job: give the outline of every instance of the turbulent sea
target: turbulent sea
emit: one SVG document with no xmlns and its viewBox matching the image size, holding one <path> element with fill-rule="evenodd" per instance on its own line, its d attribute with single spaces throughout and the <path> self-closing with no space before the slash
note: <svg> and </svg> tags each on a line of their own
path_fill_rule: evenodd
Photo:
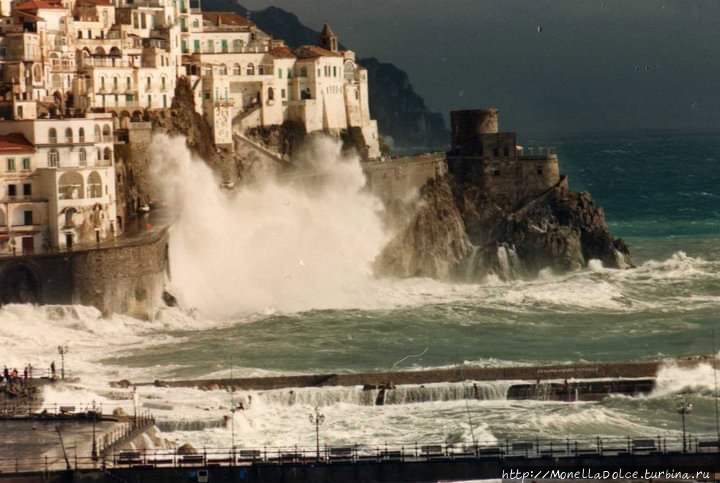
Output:
<svg viewBox="0 0 720 483">
<path fill-rule="evenodd" d="M 98 401 L 108 408 L 131 405 L 128 390 L 108 388 L 107 380 L 151 381 L 157 379 L 278 374 L 413 369 L 459 365 L 492 366 L 651 359 L 713 352 L 713 332 L 720 329 L 720 135 L 637 135 L 555 140 L 563 172 L 569 175 L 572 190 L 588 190 L 604 208 L 613 234 L 627 240 L 637 269 L 608 271 L 595 261 L 584 271 L 562 275 L 547 273 L 535 281 L 502 282 L 496 279 L 452 284 L 429 280 L 375 280 L 364 275 L 373 252 L 358 241 L 381 239 L 365 210 L 356 214 L 349 208 L 369 201 L 334 197 L 332 190 L 321 195 L 344 209 L 337 215 L 323 211 L 321 223 L 339 225 L 351 218 L 348 229 L 320 228 L 320 238 L 307 233 L 317 197 L 265 187 L 247 196 L 214 199 L 221 222 L 233 221 L 231 243 L 224 244 L 222 233 L 200 245 L 188 235 L 193 229 L 192 219 L 174 229 L 173 273 L 179 273 L 181 299 L 197 302 L 192 313 L 166 308 L 155 321 L 145 322 L 119 316 L 103 321 L 94 309 L 80 307 L 48 308 L 9 306 L 0 310 L 0 363 L 47 367 L 59 342 L 71 346 L 67 364 L 81 382 L 47 391 L 45 404 Z M 681 392 L 695 404 L 687 425 L 693 433 L 713 433 L 714 429 L 713 372 L 706 367 L 685 371 L 670 367 L 662 371 L 655 393 L 641 398 L 612 397 L 596 404 L 504 400 L 506 384 L 482 385 L 485 400 L 463 400 L 464 385 L 439 384 L 423 391 L 433 402 L 414 403 L 412 390 L 393 396 L 401 403 L 374 408 L 358 388 L 235 393 L 234 400 L 252 398 L 251 406 L 235 415 L 236 445 L 244 447 L 314 445 L 314 431 L 307 415 L 318 405 L 326 417 L 321 436 L 327 445 L 472 441 L 510 438 L 680 435 L 680 423 L 676 408 Z M 167 439 L 202 446 L 230 446 L 232 433 L 222 419 L 229 414 L 229 392 L 142 387 L 140 403 L 155 414 Z M 272 236 L 279 228 L 286 238 L 302 233 L 291 254 Z M 265 211 L 268 197 L 282 206 L 285 195 L 295 211 Z M 342 187 L 358 173 L 349 171 L 342 177 Z M 189 178 L 202 184 L 202 176 L 190 172 Z M 197 306 L 211 298 L 212 306 Z M 202 273 L 193 286 L 193 273 Z"/>
</svg>

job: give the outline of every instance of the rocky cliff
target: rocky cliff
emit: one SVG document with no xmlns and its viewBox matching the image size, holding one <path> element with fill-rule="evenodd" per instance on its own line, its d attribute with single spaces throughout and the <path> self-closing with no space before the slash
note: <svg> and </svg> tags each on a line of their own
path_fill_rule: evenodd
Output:
<svg viewBox="0 0 720 483">
<path fill-rule="evenodd" d="M 378 270 L 381 274 L 404 277 L 416 276 L 473 281 L 494 274 L 503 279 L 536 277 L 543 268 L 557 273 L 580 269 L 593 259 L 600 260 L 606 267 L 623 268 L 631 266 L 628 248 L 623 241 L 612 237 L 606 223 L 603 210 L 594 203 L 589 193 L 569 192 L 566 179 L 540 196 L 515 209 L 504 206 L 485 196 L 476 188 L 446 176 L 430 182 L 421 189 L 416 212 L 384 250 L 377 261 Z"/>
<path fill-rule="evenodd" d="M 391 63 L 382 62 L 374 58 L 359 58 L 359 63 L 368 70 L 368 78 L 370 95 L 370 108 L 372 117 L 378 121 L 379 130 L 382 135 L 391 138 L 395 148 L 438 148 L 446 145 L 448 134 L 444 119 L 441 114 L 430 111 L 422 97 L 415 91 L 406 73 Z M 202 9 L 210 11 L 232 11 L 248 17 L 261 29 L 274 36 L 283 40 L 292 47 L 317 43 L 320 33 L 304 25 L 297 16 L 280 8 L 271 7 L 258 11 L 251 11 L 231 0 L 204 0 Z"/>
</svg>

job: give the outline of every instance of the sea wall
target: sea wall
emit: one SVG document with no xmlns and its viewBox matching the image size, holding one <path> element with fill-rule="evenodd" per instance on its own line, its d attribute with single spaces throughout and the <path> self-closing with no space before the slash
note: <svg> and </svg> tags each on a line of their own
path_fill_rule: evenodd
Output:
<svg viewBox="0 0 720 483">
<path fill-rule="evenodd" d="M 362 164 L 367 180 L 367 187 L 374 194 L 386 202 L 393 202 L 399 200 L 405 200 L 416 195 L 420 189 L 430 180 L 441 177 L 447 173 L 447 167 L 444 153 L 432 153 L 381 161 L 366 162 Z"/>
<path fill-rule="evenodd" d="M 153 318 L 161 302 L 168 265 L 168 233 L 166 228 L 107 243 L 89 249 L 32 256 L 19 256 L 0 259 L 0 291 L 2 303 L 28 303 L 65 305 L 76 304 L 95 306 L 106 316 L 115 313 L 122 313 L 144 319 Z"/>
</svg>

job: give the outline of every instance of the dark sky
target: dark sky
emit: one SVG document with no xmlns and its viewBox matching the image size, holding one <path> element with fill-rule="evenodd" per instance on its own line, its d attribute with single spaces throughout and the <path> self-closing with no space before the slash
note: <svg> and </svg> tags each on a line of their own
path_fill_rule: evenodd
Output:
<svg viewBox="0 0 720 483">
<path fill-rule="evenodd" d="M 273 4 L 297 14 L 306 25 L 318 29 L 328 20 L 342 40 L 363 56 L 374 56 L 394 63 L 409 73 L 413 84 L 432 109 L 439 111 L 493 105 L 500 108 L 502 127 L 509 129 L 554 132 L 638 129 L 720 129 L 720 0 L 241 0 L 241 4 L 256 10 Z"/>
</svg>

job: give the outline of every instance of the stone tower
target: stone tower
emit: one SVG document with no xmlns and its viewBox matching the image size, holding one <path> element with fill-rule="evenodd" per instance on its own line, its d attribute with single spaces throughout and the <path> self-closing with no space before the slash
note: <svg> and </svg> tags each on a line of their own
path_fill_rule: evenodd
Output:
<svg viewBox="0 0 720 483">
<path fill-rule="evenodd" d="M 338 38 L 329 25 L 330 24 L 325 23 L 321 35 L 320 42 L 320 46 L 332 52 L 338 52 Z"/>
</svg>

